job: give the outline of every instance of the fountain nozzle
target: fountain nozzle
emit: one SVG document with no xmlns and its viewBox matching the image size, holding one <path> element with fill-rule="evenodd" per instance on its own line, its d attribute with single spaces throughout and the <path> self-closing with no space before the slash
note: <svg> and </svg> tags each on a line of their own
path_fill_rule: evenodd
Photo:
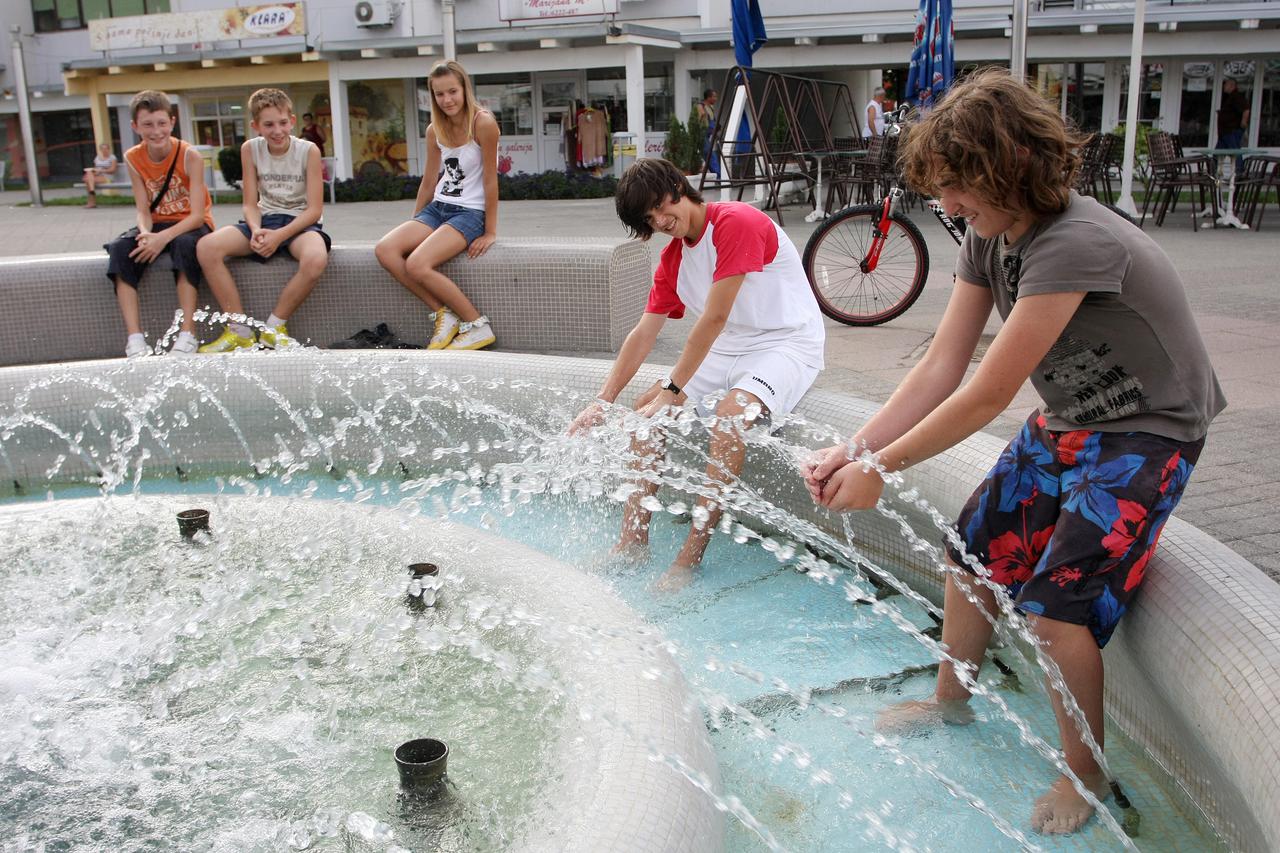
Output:
<svg viewBox="0 0 1280 853">
<path fill-rule="evenodd" d="M 209 522 L 210 514 L 208 510 L 202 509 L 189 509 L 177 513 L 177 520 L 180 532 L 184 539 L 192 540 L 201 531 L 207 534 L 210 532 Z"/>
<path fill-rule="evenodd" d="M 444 777 L 447 768 L 448 748 L 444 742 L 431 738 L 422 738 L 405 742 L 395 749 L 394 756 L 399 773 L 401 787 L 410 792 L 417 793 L 424 793 L 436 786 Z"/>
</svg>

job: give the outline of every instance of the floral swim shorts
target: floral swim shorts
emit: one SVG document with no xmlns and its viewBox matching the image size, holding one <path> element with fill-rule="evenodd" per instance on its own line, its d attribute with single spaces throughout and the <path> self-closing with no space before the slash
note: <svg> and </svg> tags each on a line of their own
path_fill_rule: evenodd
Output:
<svg viewBox="0 0 1280 853">
<path fill-rule="evenodd" d="M 1181 496 L 1205 441 L 1184 442 L 1143 432 L 1109 433 L 1090 430 L 1051 431 L 1039 411 L 1032 415 L 967 502 L 955 525 L 967 551 L 991 572 L 991 580 L 1006 587 L 1021 611 L 1089 627 L 1100 647 L 1107 642 L 1141 582 L 1161 532 Z M 948 545 L 950 560 L 965 567 L 960 554 Z"/>
</svg>

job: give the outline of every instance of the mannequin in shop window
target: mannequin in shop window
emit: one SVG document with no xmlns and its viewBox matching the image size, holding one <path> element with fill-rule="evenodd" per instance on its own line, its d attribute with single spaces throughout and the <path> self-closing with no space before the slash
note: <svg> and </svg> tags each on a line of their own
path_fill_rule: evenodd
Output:
<svg viewBox="0 0 1280 853">
<path fill-rule="evenodd" d="M 591 104 L 577 112 L 575 124 L 577 130 L 578 152 L 578 163 L 582 168 L 590 170 L 593 175 L 599 176 L 606 161 L 607 141 L 609 137 L 608 113 Z"/>
</svg>

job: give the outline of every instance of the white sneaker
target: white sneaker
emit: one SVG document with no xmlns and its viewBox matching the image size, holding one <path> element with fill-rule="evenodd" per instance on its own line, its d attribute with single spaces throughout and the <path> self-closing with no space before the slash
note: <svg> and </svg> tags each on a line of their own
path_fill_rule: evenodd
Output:
<svg viewBox="0 0 1280 853">
<path fill-rule="evenodd" d="M 453 350 L 478 350 L 489 346 L 496 342 L 496 338 L 486 317 L 482 315 L 474 321 L 461 323 L 456 334 L 447 348 Z"/>
<path fill-rule="evenodd" d="M 442 308 L 435 314 L 433 334 L 427 347 L 428 350 L 436 350 L 446 348 L 458 332 L 461 319 L 448 308 Z"/>
<path fill-rule="evenodd" d="M 136 358 L 145 356 L 150 353 L 150 349 L 143 338 L 130 336 L 127 340 L 125 354 L 126 358 Z"/>
<path fill-rule="evenodd" d="M 191 333 L 185 331 L 181 331 L 171 348 L 172 353 L 178 355 L 195 355 L 199 344 L 198 339 Z"/>
</svg>

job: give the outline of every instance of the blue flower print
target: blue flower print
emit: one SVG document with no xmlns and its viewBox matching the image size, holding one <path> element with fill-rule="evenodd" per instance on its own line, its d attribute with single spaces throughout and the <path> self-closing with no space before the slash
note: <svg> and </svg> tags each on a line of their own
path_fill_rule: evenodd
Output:
<svg viewBox="0 0 1280 853">
<path fill-rule="evenodd" d="M 1086 441 L 1084 450 L 1077 456 L 1077 465 L 1064 473 L 1062 479 L 1064 509 L 1078 513 L 1105 531 L 1109 531 L 1119 514 L 1116 497 L 1110 490 L 1126 486 L 1143 464 L 1143 456 L 1136 454 L 1125 454 L 1100 465 L 1097 461 L 1100 453 L 1100 433 L 1095 433 Z"/>
<path fill-rule="evenodd" d="M 1020 502 L 1034 497 L 1037 493 L 1055 496 L 1059 493 L 1058 479 L 1052 467 L 1055 462 L 1054 452 L 1031 437 L 1025 426 L 1023 432 L 1014 446 L 1008 449 L 1001 460 L 1000 465 L 1004 470 L 1000 480 L 1000 501 L 998 506 L 999 512 L 1011 512 Z"/>
</svg>

